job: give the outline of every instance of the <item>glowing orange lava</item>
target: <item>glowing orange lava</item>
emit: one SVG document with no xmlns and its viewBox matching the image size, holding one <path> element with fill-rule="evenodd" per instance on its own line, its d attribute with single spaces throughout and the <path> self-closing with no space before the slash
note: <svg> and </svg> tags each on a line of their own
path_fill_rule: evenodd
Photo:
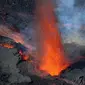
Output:
<svg viewBox="0 0 85 85">
<path fill-rule="evenodd" d="M 5 43 L 1 44 L 0 45 L 1 46 L 7 48 L 13 48 L 15 46 Z"/>
<path fill-rule="evenodd" d="M 67 60 L 64 54 L 64 51 L 63 46 L 61 42 L 61 38 L 59 33 L 58 28 L 56 25 L 56 21 L 54 16 L 52 2 L 51 4 L 50 0 L 45 0 L 45 2 L 42 0 L 38 0 L 37 6 L 36 8 L 37 12 L 37 16 L 39 20 L 40 28 L 38 29 L 39 31 L 40 36 L 39 41 L 40 39 L 39 50 L 39 55 L 41 59 L 40 66 L 40 70 L 46 71 L 48 73 L 53 76 L 55 75 L 59 75 L 61 71 L 68 67 L 69 65 L 68 58 Z"/>
<path fill-rule="evenodd" d="M 29 58 L 29 56 L 25 55 L 20 49 L 19 53 L 21 56 L 22 60 L 23 60 L 27 61 Z"/>
</svg>

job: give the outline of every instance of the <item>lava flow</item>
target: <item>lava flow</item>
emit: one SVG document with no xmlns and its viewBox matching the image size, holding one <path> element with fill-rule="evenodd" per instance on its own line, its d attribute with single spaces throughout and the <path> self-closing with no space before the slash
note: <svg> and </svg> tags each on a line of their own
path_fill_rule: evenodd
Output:
<svg viewBox="0 0 85 85">
<path fill-rule="evenodd" d="M 45 71 L 51 75 L 51 76 L 58 75 L 60 74 L 62 70 L 66 69 L 69 65 L 69 60 L 65 57 L 64 50 L 63 46 L 61 42 L 61 38 L 59 33 L 58 28 L 56 25 L 56 21 L 54 16 L 52 3 L 51 0 L 44 0 L 46 1 L 41 0 L 37 0 L 36 12 L 38 20 L 39 20 L 39 24 L 40 28 L 38 28 L 39 40 L 39 44 L 38 48 L 39 46 L 38 50 L 39 49 L 38 53 L 40 60 L 40 68 L 39 66 L 40 70 L 41 70 Z"/>
<path fill-rule="evenodd" d="M 14 46 L 6 43 L 2 43 L 4 44 L 0 44 L 0 46 L 7 48 L 14 48 Z"/>
</svg>

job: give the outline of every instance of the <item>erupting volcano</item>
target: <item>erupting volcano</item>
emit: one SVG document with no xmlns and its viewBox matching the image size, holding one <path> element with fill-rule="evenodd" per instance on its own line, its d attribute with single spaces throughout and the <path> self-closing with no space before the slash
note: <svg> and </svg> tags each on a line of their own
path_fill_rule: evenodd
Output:
<svg viewBox="0 0 85 85">
<path fill-rule="evenodd" d="M 46 0 L 45 2 L 42 0 L 38 0 L 36 9 L 37 11 L 37 15 L 39 22 L 40 28 L 38 28 L 39 36 L 38 35 L 39 39 L 39 47 L 38 45 L 39 49 L 38 47 L 39 51 L 38 52 L 40 60 L 40 70 L 42 70 L 48 73 L 53 76 L 55 75 L 59 75 L 60 74 L 62 70 L 66 69 L 69 65 L 69 60 L 65 57 L 63 45 L 62 44 L 60 35 L 58 30 L 58 26 L 56 25 L 56 21 L 54 16 L 52 2 L 50 0 Z"/>
</svg>

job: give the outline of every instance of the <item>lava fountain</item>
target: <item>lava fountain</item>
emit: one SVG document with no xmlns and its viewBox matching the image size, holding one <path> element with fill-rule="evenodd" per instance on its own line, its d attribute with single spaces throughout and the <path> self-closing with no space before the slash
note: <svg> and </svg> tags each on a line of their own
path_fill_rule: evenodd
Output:
<svg viewBox="0 0 85 85">
<path fill-rule="evenodd" d="M 39 41 L 38 44 L 38 55 L 40 59 L 40 64 L 39 69 L 44 71 L 48 73 L 52 76 L 58 75 L 60 74 L 62 70 L 66 69 L 69 65 L 69 60 L 65 57 L 64 50 L 61 39 L 60 34 L 58 29 L 58 25 L 56 23 L 55 17 L 54 15 L 53 8 L 51 0 L 37 0 L 36 10 L 37 18 L 39 22 L 38 21 L 39 25 L 38 30 L 37 29 Z"/>
</svg>

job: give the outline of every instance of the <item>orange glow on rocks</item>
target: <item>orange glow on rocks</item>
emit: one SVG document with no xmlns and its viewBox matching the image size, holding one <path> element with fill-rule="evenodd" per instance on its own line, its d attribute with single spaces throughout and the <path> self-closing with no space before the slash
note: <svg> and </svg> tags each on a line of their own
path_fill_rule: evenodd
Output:
<svg viewBox="0 0 85 85">
<path fill-rule="evenodd" d="M 11 27 L 9 30 L 8 27 L 2 25 L 0 25 L 0 35 L 5 36 L 5 37 L 8 37 L 14 40 L 16 43 L 21 43 L 21 44 L 24 44 L 24 39 L 23 39 L 23 35 L 19 33 L 15 32 L 16 30 L 13 30 Z M 16 29 L 16 28 L 15 28 Z M 12 30 L 11 29 L 12 29 Z"/>
<path fill-rule="evenodd" d="M 26 61 L 29 60 L 29 56 L 25 55 L 20 49 L 19 53 L 21 56 L 22 60 Z"/>
<path fill-rule="evenodd" d="M 18 33 L 13 33 L 15 34 L 11 34 L 9 37 L 15 41 L 17 43 L 25 44 L 24 43 L 23 36 L 22 35 Z"/>
<path fill-rule="evenodd" d="M 46 71 L 48 73 L 53 76 L 55 75 L 59 75 L 60 74 L 62 70 L 66 69 L 69 65 L 69 61 L 68 60 L 65 56 L 63 46 L 62 44 L 60 35 L 58 30 L 58 26 L 56 25 L 56 21 L 54 16 L 52 3 L 51 0 L 45 0 L 45 2 L 42 0 L 36 0 L 38 1 L 37 4 L 36 10 L 37 12 L 37 17 L 39 21 L 40 28 L 38 28 L 38 32 L 40 36 L 39 37 L 39 51 L 38 55 L 41 57 L 39 57 L 40 59 L 40 70 Z"/>
<path fill-rule="evenodd" d="M 2 43 L 4 44 L 0 44 L 0 46 L 7 48 L 13 48 L 14 46 L 7 43 Z"/>
<path fill-rule="evenodd" d="M 29 59 L 29 57 L 25 55 L 23 56 L 23 60 L 25 60 L 25 61 Z"/>
</svg>

